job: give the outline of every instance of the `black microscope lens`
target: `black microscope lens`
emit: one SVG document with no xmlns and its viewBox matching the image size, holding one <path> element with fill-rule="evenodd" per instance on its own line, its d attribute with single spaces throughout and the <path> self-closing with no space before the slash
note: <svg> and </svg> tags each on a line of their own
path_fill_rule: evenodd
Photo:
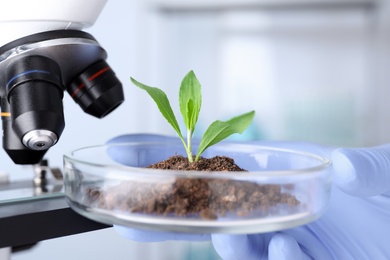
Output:
<svg viewBox="0 0 390 260">
<path fill-rule="evenodd" d="M 106 62 L 102 60 L 94 64 L 88 68 L 75 79 L 71 83 L 67 89 L 68 92 L 75 101 L 85 112 L 98 118 L 102 118 L 108 114 L 121 104 L 124 100 L 124 96 L 121 82 L 120 82 L 111 68 Z"/>
<path fill-rule="evenodd" d="M 63 93 L 60 70 L 56 62 L 46 57 L 40 56 L 27 56 L 19 59 L 9 65 L 6 72 L 7 78 L 7 83 L 8 101 L 10 105 L 11 116 L 13 121 L 13 129 L 28 148 L 35 150 L 47 149 L 56 143 L 65 126 L 63 112 L 63 107 L 62 103 Z"/>
</svg>

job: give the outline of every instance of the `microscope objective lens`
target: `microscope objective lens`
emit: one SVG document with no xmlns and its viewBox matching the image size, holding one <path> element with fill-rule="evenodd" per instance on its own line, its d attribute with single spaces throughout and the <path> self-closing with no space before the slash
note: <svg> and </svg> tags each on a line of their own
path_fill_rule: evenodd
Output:
<svg viewBox="0 0 390 260">
<path fill-rule="evenodd" d="M 35 150 L 44 150 L 48 149 L 52 146 L 57 142 L 57 137 L 53 132 L 45 130 L 33 130 L 28 133 L 24 136 L 22 142 L 23 140 L 24 145 L 29 148 Z"/>
</svg>

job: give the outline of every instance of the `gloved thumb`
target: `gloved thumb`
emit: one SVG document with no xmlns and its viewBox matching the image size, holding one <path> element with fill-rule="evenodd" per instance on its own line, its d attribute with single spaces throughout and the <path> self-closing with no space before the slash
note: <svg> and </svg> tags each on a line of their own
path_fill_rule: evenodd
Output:
<svg viewBox="0 0 390 260">
<path fill-rule="evenodd" d="M 292 259 L 302 260 L 307 259 L 311 259 L 307 255 L 303 253 L 297 241 L 291 236 L 287 234 L 282 233 L 278 233 L 274 235 L 270 241 L 268 248 L 268 260 L 285 260 Z"/>
<path fill-rule="evenodd" d="M 388 192 L 390 189 L 390 144 L 368 148 L 339 148 L 333 151 L 332 156 L 333 165 L 335 170 L 334 180 L 341 190 L 349 194 L 357 196 L 364 197 L 379 195 Z"/>
<path fill-rule="evenodd" d="M 218 234 L 211 234 L 212 241 L 214 248 L 220 257 L 225 260 L 239 260 L 243 259 L 248 260 L 254 260 L 263 259 L 267 252 L 267 246 L 272 236 L 272 232 L 267 234 L 246 234 L 240 235 Z"/>
</svg>

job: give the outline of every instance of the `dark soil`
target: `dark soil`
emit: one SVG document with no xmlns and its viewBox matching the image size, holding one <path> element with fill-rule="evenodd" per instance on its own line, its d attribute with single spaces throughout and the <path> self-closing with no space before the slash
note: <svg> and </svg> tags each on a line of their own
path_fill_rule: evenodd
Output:
<svg viewBox="0 0 390 260">
<path fill-rule="evenodd" d="M 149 166 L 146 168 L 160 169 L 173 170 L 196 171 L 216 171 L 220 172 L 233 171 L 246 171 L 235 164 L 233 159 L 223 156 L 218 156 L 211 158 L 206 158 L 200 157 L 198 161 L 196 162 L 189 163 L 188 158 L 181 156 L 173 156 L 168 159 Z"/>
<path fill-rule="evenodd" d="M 91 203 L 96 203 L 102 208 L 157 215 L 169 215 L 173 214 L 177 216 L 195 217 L 199 216 L 204 219 L 214 219 L 229 215 L 244 217 L 263 216 L 277 214 L 281 211 L 293 212 L 300 203 L 292 194 L 282 192 L 282 186 L 269 184 L 265 185 L 252 182 L 219 178 L 197 178 L 195 174 L 193 177 L 181 178 L 168 182 L 142 182 L 129 181 L 102 191 L 89 188 L 87 189 L 88 199 Z M 198 162 L 189 163 L 187 158 L 180 156 L 173 156 L 166 160 L 149 166 L 147 168 L 172 170 L 216 172 L 237 171 L 237 174 L 245 170 L 236 165 L 233 159 L 226 157 L 201 158 Z"/>
</svg>

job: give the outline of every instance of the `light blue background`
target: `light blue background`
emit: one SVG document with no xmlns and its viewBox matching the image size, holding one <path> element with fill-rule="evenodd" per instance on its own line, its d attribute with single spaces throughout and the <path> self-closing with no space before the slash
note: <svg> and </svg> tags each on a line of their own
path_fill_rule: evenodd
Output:
<svg viewBox="0 0 390 260">
<path fill-rule="evenodd" d="M 66 127 L 59 143 L 47 153 L 51 165 L 62 167 L 62 155 L 75 148 L 102 143 L 118 134 L 147 132 L 151 133 L 174 134 L 149 97 L 129 82 L 131 76 L 144 83 L 164 89 L 171 101 L 175 111 L 179 111 L 177 104 L 177 95 L 181 79 L 192 68 L 202 84 L 203 102 L 198 131 L 202 131 L 214 120 L 227 118 L 252 109 L 256 110 L 255 122 L 242 138 L 251 139 L 304 140 L 339 146 L 362 146 L 389 142 L 390 81 L 388 72 L 390 57 L 390 40 L 389 4 L 385 2 L 377 8 L 367 9 L 365 5 L 352 5 L 348 8 L 317 9 L 272 9 L 230 10 L 222 12 L 159 11 L 146 3 L 171 1 L 112 1 L 108 3 L 94 26 L 86 30 L 95 36 L 108 53 L 108 61 L 123 84 L 126 101 L 114 112 L 102 120 L 93 118 L 83 112 L 66 93 L 64 100 Z M 171 242 L 147 244 L 128 241 L 116 235 L 112 229 L 42 242 L 32 250 L 14 255 L 13 260 L 42 259 L 194 259 L 216 258 L 208 243 Z M 0 171 L 8 172 L 12 180 L 32 178 L 31 167 L 14 165 L 2 149 L 0 155 Z"/>
</svg>

